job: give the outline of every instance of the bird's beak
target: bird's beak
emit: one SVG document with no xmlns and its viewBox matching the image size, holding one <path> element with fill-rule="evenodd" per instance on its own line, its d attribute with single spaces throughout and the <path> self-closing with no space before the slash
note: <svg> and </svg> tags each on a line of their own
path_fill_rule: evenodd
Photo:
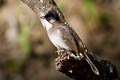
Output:
<svg viewBox="0 0 120 80">
<path fill-rule="evenodd" d="M 42 16 L 39 18 L 44 19 L 45 19 L 45 16 Z"/>
</svg>

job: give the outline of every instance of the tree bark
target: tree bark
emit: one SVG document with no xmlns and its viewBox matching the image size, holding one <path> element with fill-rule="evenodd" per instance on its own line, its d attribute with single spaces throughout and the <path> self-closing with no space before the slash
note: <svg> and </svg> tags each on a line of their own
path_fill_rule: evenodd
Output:
<svg viewBox="0 0 120 80">
<path fill-rule="evenodd" d="M 57 53 L 58 54 L 58 58 L 56 60 L 56 69 L 61 72 L 72 78 L 76 80 L 118 80 L 118 75 L 116 67 L 108 61 L 102 60 L 98 58 L 90 52 L 87 53 L 90 58 L 96 66 L 98 69 L 100 73 L 100 76 L 95 75 L 92 71 L 88 63 L 82 58 L 80 59 L 82 60 L 79 60 L 74 57 L 70 55 L 72 53 L 66 50 L 58 50 Z M 55 0 L 20 0 L 22 1 L 26 4 L 37 14 L 39 18 L 44 14 L 45 15 L 47 14 L 49 10 L 53 9 L 56 10 L 56 11 L 59 15 L 61 21 L 65 23 L 66 22 L 64 17 L 62 13 L 54 1 Z"/>
</svg>

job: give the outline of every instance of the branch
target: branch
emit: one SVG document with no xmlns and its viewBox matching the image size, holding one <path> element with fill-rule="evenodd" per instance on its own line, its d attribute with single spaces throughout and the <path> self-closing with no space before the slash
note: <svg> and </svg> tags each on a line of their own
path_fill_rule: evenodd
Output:
<svg viewBox="0 0 120 80">
<path fill-rule="evenodd" d="M 118 77 L 118 75 L 116 67 L 108 61 L 102 60 L 96 57 L 96 56 L 89 52 L 88 54 L 87 54 L 92 61 L 98 69 L 100 73 L 100 76 L 95 75 L 91 69 L 90 68 L 89 64 L 84 59 L 78 60 L 68 54 L 70 54 L 72 53 L 65 50 L 59 50 L 61 51 L 57 51 L 58 57 L 56 60 L 56 69 L 61 72 L 72 78 L 76 80 L 119 80 Z"/>
<path fill-rule="evenodd" d="M 53 9 L 57 11 L 55 12 L 57 12 L 59 16 L 61 21 L 64 22 L 65 22 L 65 19 L 62 13 L 59 9 L 56 4 L 53 0 L 20 0 L 22 1 L 30 7 L 40 18 L 42 14 L 43 16 L 43 14 L 46 15 L 47 14 L 49 10 Z"/>
<path fill-rule="evenodd" d="M 96 66 L 98 69 L 100 73 L 100 76 L 95 75 L 92 71 L 90 67 L 87 62 L 83 59 L 79 60 L 69 54 L 71 54 L 71 52 L 64 50 L 59 50 L 57 51 L 58 57 L 56 60 L 56 69 L 61 72 L 72 78 L 76 80 L 117 80 L 118 78 L 118 74 L 115 66 L 113 65 L 108 61 L 103 60 L 99 59 L 91 53 L 89 51 L 88 55 L 93 62 Z M 45 16 L 48 12 L 48 11 L 53 9 L 56 10 L 56 11 L 59 15 L 60 19 L 62 22 L 66 22 L 64 17 L 62 13 L 59 9 L 54 1 L 55 0 L 20 0 L 22 1 L 30 7 L 39 17 L 39 18 L 44 14 Z"/>
</svg>

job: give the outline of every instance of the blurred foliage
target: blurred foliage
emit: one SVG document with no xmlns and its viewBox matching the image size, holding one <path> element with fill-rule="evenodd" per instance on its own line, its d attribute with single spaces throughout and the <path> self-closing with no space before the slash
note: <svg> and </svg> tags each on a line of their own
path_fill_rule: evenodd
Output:
<svg viewBox="0 0 120 80">
<path fill-rule="evenodd" d="M 102 12 L 104 13 L 101 13 L 100 17 L 100 21 L 101 23 L 99 24 L 103 25 L 99 27 L 102 28 L 99 30 L 105 31 L 103 30 L 110 31 L 112 30 L 112 25 L 110 24 L 110 20 L 114 19 L 113 18 L 113 15 L 107 12 Z"/>
<path fill-rule="evenodd" d="M 17 73 L 22 71 L 22 67 L 24 66 L 24 60 L 20 59 L 16 60 L 18 59 L 14 60 L 9 60 L 7 61 L 5 67 L 6 65 L 6 69 L 7 69 L 9 73 Z"/>
<path fill-rule="evenodd" d="M 85 5 L 89 15 L 90 15 L 90 18 L 94 18 L 95 16 L 95 7 L 96 7 L 92 1 L 93 0 L 86 0 L 85 3 Z"/>
<path fill-rule="evenodd" d="M 65 6 L 67 2 L 66 0 L 62 1 L 62 2 L 58 4 L 58 6 L 62 12 L 64 12 Z"/>
<path fill-rule="evenodd" d="M 84 2 L 85 10 L 87 15 L 86 22 L 85 23 L 87 22 L 87 24 L 85 24 L 85 25 L 87 31 L 88 29 L 88 33 L 89 31 L 91 34 L 91 32 L 94 27 L 94 22 L 96 21 L 97 17 L 98 17 L 96 12 L 97 12 L 96 8 L 97 10 L 97 7 L 93 1 L 91 0 L 85 0 Z"/>
<path fill-rule="evenodd" d="M 31 50 L 30 37 L 29 39 L 30 36 L 28 31 L 25 27 L 21 27 L 21 29 L 19 35 L 17 39 L 18 39 L 18 42 L 22 50 L 25 55 L 23 56 L 27 56 L 26 57 L 30 55 L 31 54 L 29 54 Z"/>
</svg>

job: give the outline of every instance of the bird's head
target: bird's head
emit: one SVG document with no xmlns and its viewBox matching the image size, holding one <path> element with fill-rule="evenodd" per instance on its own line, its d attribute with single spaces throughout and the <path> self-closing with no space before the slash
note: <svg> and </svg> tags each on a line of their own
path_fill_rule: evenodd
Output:
<svg viewBox="0 0 120 80">
<path fill-rule="evenodd" d="M 54 10 L 50 10 L 44 17 L 48 22 L 53 23 L 57 21 L 60 21 L 60 19 L 57 12 Z"/>
</svg>

